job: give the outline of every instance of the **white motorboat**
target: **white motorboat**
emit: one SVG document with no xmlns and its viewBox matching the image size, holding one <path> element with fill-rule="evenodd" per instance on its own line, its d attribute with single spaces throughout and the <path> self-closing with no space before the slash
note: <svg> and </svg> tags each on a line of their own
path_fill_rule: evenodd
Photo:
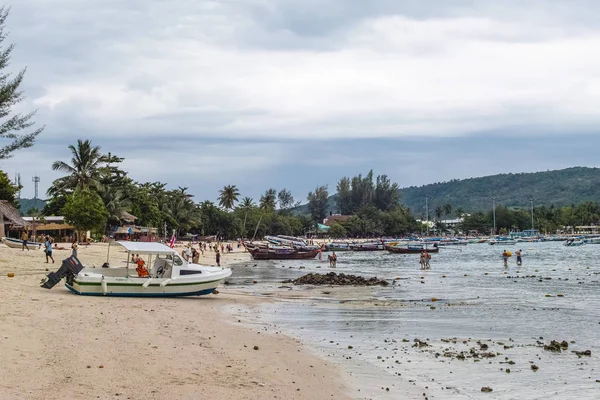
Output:
<svg viewBox="0 0 600 400">
<path fill-rule="evenodd" d="M 581 246 L 586 244 L 585 240 L 581 239 L 569 239 L 562 245 L 566 246 L 571 247 Z"/>
<path fill-rule="evenodd" d="M 77 258 L 71 257 L 63 261 L 61 268 L 56 272 L 51 272 L 42 286 L 49 289 L 56 285 L 62 278 L 66 278 L 66 286 L 71 292 L 82 295 L 145 297 L 173 297 L 206 295 L 212 293 L 223 280 L 231 275 L 232 271 L 228 268 L 204 266 L 196 264 L 188 264 L 175 250 L 162 244 L 156 243 L 132 242 L 116 242 L 127 250 L 128 259 L 126 268 L 95 268 L 83 267 Z M 148 256 L 147 264 L 149 268 L 147 277 L 140 277 L 136 269 L 136 265 L 130 262 L 132 254 L 136 254 Z"/>
<path fill-rule="evenodd" d="M 3 236 L 2 241 L 7 247 L 14 248 L 22 249 L 23 243 L 23 241 L 18 239 L 4 237 Z M 37 248 L 41 248 L 43 244 L 38 242 L 28 242 L 27 246 L 33 249 Z"/>
</svg>

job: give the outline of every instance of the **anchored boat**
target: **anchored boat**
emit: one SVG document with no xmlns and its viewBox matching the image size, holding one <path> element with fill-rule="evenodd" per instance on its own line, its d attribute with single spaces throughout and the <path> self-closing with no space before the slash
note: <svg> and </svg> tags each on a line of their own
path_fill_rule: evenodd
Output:
<svg viewBox="0 0 600 400">
<path fill-rule="evenodd" d="M 85 268 L 76 257 L 70 257 L 64 260 L 60 269 L 49 274 L 42 287 L 50 289 L 64 278 L 66 279 L 66 287 L 75 294 L 84 295 L 142 297 L 175 297 L 204 295 L 212 293 L 223 280 L 231 275 L 231 269 L 227 268 L 204 266 L 196 264 L 188 264 L 174 249 L 158 243 L 130 242 L 116 242 L 127 250 L 128 259 L 126 268 Z M 133 254 L 145 255 L 149 257 L 147 264 L 149 269 L 141 275 L 148 275 L 142 278 L 137 270 L 144 272 L 139 268 L 134 268 L 135 264 L 129 264 Z"/>
</svg>

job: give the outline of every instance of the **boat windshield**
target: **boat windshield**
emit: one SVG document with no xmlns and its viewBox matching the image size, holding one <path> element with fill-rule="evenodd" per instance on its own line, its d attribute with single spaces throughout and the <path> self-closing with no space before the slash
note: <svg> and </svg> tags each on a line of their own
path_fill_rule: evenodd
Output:
<svg viewBox="0 0 600 400">
<path fill-rule="evenodd" d="M 174 265 L 178 266 L 182 266 L 183 264 L 183 260 L 178 256 L 180 255 L 173 255 L 173 259 Z"/>
</svg>

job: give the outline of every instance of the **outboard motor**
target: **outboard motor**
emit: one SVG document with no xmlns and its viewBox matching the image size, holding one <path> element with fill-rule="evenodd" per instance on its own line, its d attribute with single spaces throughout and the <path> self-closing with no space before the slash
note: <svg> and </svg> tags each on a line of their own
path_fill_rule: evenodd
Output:
<svg viewBox="0 0 600 400">
<path fill-rule="evenodd" d="M 80 261 L 74 256 L 72 256 L 62 261 L 62 266 L 56 272 L 52 272 L 47 275 L 47 280 L 40 286 L 44 288 L 50 289 L 60 282 L 61 279 L 66 277 L 67 283 L 71 285 L 75 276 L 84 268 Z"/>
</svg>

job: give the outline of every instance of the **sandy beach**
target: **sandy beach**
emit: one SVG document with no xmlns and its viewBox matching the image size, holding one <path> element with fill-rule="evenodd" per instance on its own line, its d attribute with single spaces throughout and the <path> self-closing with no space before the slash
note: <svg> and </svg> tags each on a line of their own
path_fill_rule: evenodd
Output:
<svg viewBox="0 0 600 400">
<path fill-rule="evenodd" d="M 23 251 L 0 245 L 0 280 L 2 288 L 0 314 L 0 351 L 4 358 L 0 368 L 0 399 L 114 399 L 193 399 L 204 398 L 227 399 L 345 399 L 347 391 L 340 370 L 312 353 L 297 341 L 274 330 L 266 330 L 262 326 L 254 328 L 224 311 L 229 307 L 255 307 L 261 299 L 221 287 L 219 294 L 195 298 L 171 299 L 147 299 L 74 296 L 60 284 L 52 290 L 41 289 L 38 282 L 50 271 L 58 269 L 61 260 L 70 255 L 70 250 L 54 250 L 55 264 L 46 264 L 43 250 Z M 107 260 L 107 244 L 95 244 L 79 249 L 79 257 L 84 264 L 99 266 Z M 223 255 L 222 264 L 230 264 L 250 259 L 249 255 L 236 249 L 235 253 Z M 126 255 L 118 246 L 111 246 L 110 264 L 124 266 Z M 208 251 L 199 263 L 214 265 L 214 253 Z M 11 272 L 15 274 L 12 279 L 6 275 Z"/>
</svg>

